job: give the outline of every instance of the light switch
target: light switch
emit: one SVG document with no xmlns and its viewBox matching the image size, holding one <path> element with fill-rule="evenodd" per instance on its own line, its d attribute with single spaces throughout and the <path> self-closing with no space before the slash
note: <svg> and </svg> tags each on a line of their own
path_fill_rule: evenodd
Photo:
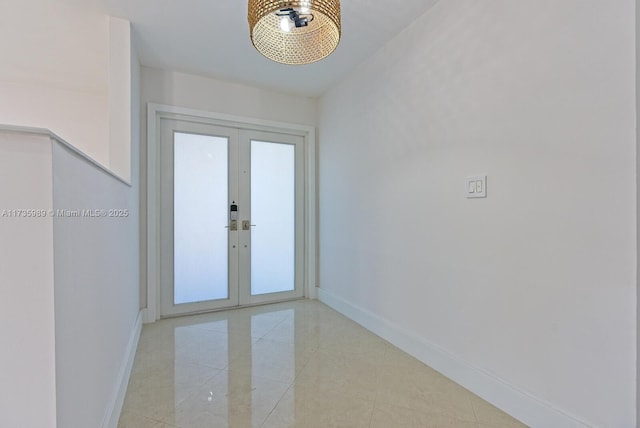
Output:
<svg viewBox="0 0 640 428">
<path fill-rule="evenodd" d="M 465 196 L 468 198 L 484 198 L 487 196 L 486 191 L 486 181 L 487 175 L 482 175 L 480 176 L 470 176 L 466 178 L 465 183 Z"/>
</svg>

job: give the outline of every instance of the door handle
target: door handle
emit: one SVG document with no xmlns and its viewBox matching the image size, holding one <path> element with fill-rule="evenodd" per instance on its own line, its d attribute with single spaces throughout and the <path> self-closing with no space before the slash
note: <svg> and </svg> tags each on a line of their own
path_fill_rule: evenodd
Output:
<svg viewBox="0 0 640 428">
<path fill-rule="evenodd" d="M 251 227 L 257 226 L 249 223 L 251 222 L 248 220 L 243 220 L 242 223 L 242 230 L 250 230 L 250 226 Z"/>
<path fill-rule="evenodd" d="M 237 231 L 237 220 L 231 220 L 229 225 L 227 226 L 224 227 L 227 228 L 232 231 Z"/>
</svg>

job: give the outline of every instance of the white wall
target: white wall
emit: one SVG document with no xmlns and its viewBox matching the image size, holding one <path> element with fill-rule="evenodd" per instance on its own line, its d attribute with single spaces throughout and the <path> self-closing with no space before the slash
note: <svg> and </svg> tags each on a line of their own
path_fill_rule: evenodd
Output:
<svg viewBox="0 0 640 428">
<path fill-rule="evenodd" d="M 107 121 L 108 113 L 105 95 L 98 93 L 88 93 L 36 83 L 13 83 L 0 80 L 0 123 L 5 124 L 50 129 L 65 140 L 72 141 L 81 150 L 104 165 L 108 165 L 108 147 L 107 143 L 108 131 Z"/>
<path fill-rule="evenodd" d="M 371 314 L 460 360 L 545 404 L 595 427 L 635 427 L 636 250 L 634 2 L 554 1 L 447 0 L 441 2 L 320 99 L 319 110 L 320 285 L 325 294 Z M 466 200 L 462 192 L 466 175 L 488 174 L 488 199 Z M 513 404 L 508 411 L 535 426 L 546 426 Z M 504 407 L 514 397 L 486 396 Z"/>
<path fill-rule="evenodd" d="M 106 16 L 91 14 L 52 1 L 28 1 L 11 0 L 3 3 L 0 19 L 0 51 L 3 55 L 0 70 L 0 123 L 51 129 L 55 133 L 104 165 L 108 165 L 109 156 L 108 141 L 109 132 L 108 95 L 109 24 Z"/>
<path fill-rule="evenodd" d="M 3 65 L 0 71 L 0 123 L 47 128 L 67 139 L 75 149 L 52 140 L 48 135 L 30 136 L 18 133 L 19 141 L 0 134 L 1 191 L 0 202 L 9 208 L 66 209 L 127 209 L 127 218 L 53 218 L 50 214 L 43 220 L 0 218 L 1 236 L 6 245 L 1 259 L 0 280 L 3 305 L 1 317 L 9 353 L 2 353 L 0 426 L 59 427 L 116 427 L 139 329 L 139 189 L 138 182 L 139 148 L 140 68 L 132 46 L 128 21 L 83 12 L 61 4 L 12 1 L 3 6 L 0 23 L 0 49 L 3 53 Z M 114 176 L 75 151 L 79 150 L 111 170 Z M 130 186 L 116 177 L 131 181 Z M 41 141 L 38 147 L 31 140 Z"/>
<path fill-rule="evenodd" d="M 128 356 L 127 347 L 138 316 L 139 246 L 138 189 L 127 185 L 89 163 L 63 145 L 53 144 L 53 199 L 54 209 L 76 210 L 81 209 L 127 210 L 127 216 L 92 218 L 88 217 L 54 218 L 56 364 L 58 427 L 98 427 L 102 425 L 116 390 L 120 387 L 118 376 L 124 361 Z"/>
<path fill-rule="evenodd" d="M 20 214 L 16 216 L 4 210 L 37 209 L 47 211 L 52 208 L 52 157 L 50 137 L 41 135 L 27 135 L 0 131 L 0 235 L 2 243 L 0 247 L 0 336 L 3 342 L 3 350 L 0 354 L 0 427 L 19 427 L 48 428 L 55 426 L 56 414 L 55 377 L 53 251 L 53 222 L 50 216 L 30 218 Z"/>
<path fill-rule="evenodd" d="M 0 124 L 36 127 L 49 129 L 95 160 L 129 180 L 130 164 L 130 111 L 127 104 L 130 93 L 130 25 L 128 21 L 89 12 L 82 7 L 43 0 L 28 1 L 10 0 L 4 3 L 0 20 L 0 50 L 3 56 L 0 71 Z"/>
<path fill-rule="evenodd" d="M 640 312 L 637 311 L 640 306 L 640 174 L 638 174 L 638 168 L 640 165 L 640 135 L 637 131 L 640 120 L 640 28 L 637 27 L 640 20 L 640 1 L 636 0 L 636 424 L 640 423 L 640 383 L 637 378 L 640 373 Z"/>
<path fill-rule="evenodd" d="M 109 113 L 108 117 L 109 131 L 108 147 L 109 151 L 108 168 L 129 182 L 131 178 L 132 110 L 131 106 L 132 88 L 132 66 L 139 67 L 137 58 L 133 58 L 136 64 L 132 64 L 132 55 L 134 55 L 132 44 L 130 22 L 126 20 L 109 17 L 109 66 L 108 93 Z"/>
<path fill-rule="evenodd" d="M 149 102 L 224 114 L 305 125 L 315 125 L 316 113 L 316 99 L 289 95 L 199 76 L 176 72 L 165 71 L 142 67 L 141 80 L 141 98 L 142 104 L 141 117 L 146 119 L 146 107 Z M 142 274 L 141 279 L 141 306 L 146 308 L 146 275 L 144 271 L 146 264 L 146 195 L 144 191 L 146 187 L 147 161 L 146 157 L 147 147 L 146 127 L 143 125 L 141 135 L 141 177 L 140 188 L 142 189 L 140 213 L 143 225 L 141 231 Z"/>
<path fill-rule="evenodd" d="M 147 283 L 142 281 L 146 278 L 146 264 L 146 258 L 142 258 L 147 254 L 142 252 L 143 246 L 146 250 L 146 243 L 142 239 L 142 233 L 146 233 L 146 219 L 141 213 L 142 199 L 146 199 L 146 194 L 142 187 L 142 180 L 146 183 L 146 179 L 142 178 L 141 167 L 142 145 L 146 146 L 142 139 L 142 133 L 146 125 L 142 111 L 144 107 L 141 101 L 141 67 L 138 55 L 135 46 L 131 45 L 131 110 L 132 114 L 131 139 L 132 144 L 130 157 L 132 170 L 131 177 L 135 178 L 136 189 L 137 193 L 139 220 L 138 221 L 139 233 L 138 237 L 139 253 L 139 259 L 138 300 L 141 308 L 147 305 L 143 305 L 140 299 L 140 288 Z"/>
<path fill-rule="evenodd" d="M 129 214 L 125 217 L 89 218 L 55 218 L 54 233 L 56 309 L 56 339 L 58 411 L 58 427 L 116 426 L 128 378 L 127 365 L 136 345 L 132 340 L 139 311 L 140 246 L 139 241 L 139 202 L 140 68 L 138 59 L 128 37 L 112 45 L 120 47 L 111 56 L 119 56 L 118 67 L 110 72 L 115 73 L 120 87 L 125 89 L 129 95 L 112 104 L 112 112 L 129 113 L 127 118 L 119 117 L 121 127 L 128 129 L 126 135 L 118 132 L 111 135 L 119 156 L 127 160 L 119 164 L 121 168 L 126 168 L 130 159 L 132 169 L 125 171 L 116 171 L 118 176 L 131 176 L 130 186 L 97 168 L 63 145 L 55 144 L 53 150 L 53 174 L 54 208 L 59 209 L 124 209 Z M 113 19 L 111 24 L 117 26 L 115 35 L 129 35 L 129 22 Z M 127 67 L 128 72 L 123 74 L 122 67 Z"/>
<path fill-rule="evenodd" d="M 640 307 L 640 174 L 638 174 L 638 167 L 640 164 L 640 133 L 637 132 L 637 128 L 640 121 L 640 29 L 637 24 L 640 23 L 640 1 L 636 0 L 636 17 L 635 21 L 636 25 L 636 378 L 640 373 L 640 313 L 637 312 Z M 640 423 L 640 382 L 636 379 L 636 424 Z"/>
</svg>

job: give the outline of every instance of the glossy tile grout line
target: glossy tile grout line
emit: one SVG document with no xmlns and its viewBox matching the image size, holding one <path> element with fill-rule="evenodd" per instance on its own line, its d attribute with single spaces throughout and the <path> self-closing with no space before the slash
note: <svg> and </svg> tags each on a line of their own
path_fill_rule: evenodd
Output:
<svg viewBox="0 0 640 428">
<path fill-rule="evenodd" d="M 412 427 L 509 428 L 523 425 L 404 352 L 318 301 L 299 300 L 290 302 L 161 320 L 143 328 L 119 424 L 119 428 L 305 427 L 361 427 L 365 428 Z"/>
</svg>

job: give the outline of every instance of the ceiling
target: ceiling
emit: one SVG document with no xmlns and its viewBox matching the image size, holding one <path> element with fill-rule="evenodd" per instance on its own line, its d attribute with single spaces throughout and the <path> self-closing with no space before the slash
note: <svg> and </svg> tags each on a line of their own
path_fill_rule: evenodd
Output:
<svg viewBox="0 0 640 428">
<path fill-rule="evenodd" d="M 336 51 L 326 59 L 313 64 L 301 66 L 290 66 L 271 62 L 256 51 L 251 44 L 247 20 L 247 0 L 93 0 L 92 4 L 98 12 L 130 20 L 135 44 L 141 64 L 150 67 L 180 71 L 306 96 L 319 96 L 338 79 L 347 73 L 391 39 L 439 0 L 406 0 L 390 2 L 383 0 L 342 0 L 342 39 Z"/>
</svg>

